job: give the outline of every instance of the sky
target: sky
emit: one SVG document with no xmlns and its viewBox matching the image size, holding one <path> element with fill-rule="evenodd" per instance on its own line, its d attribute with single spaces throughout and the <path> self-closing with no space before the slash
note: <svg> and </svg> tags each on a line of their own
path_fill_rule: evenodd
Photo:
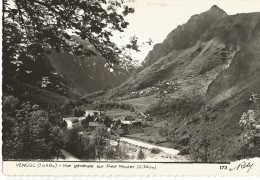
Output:
<svg viewBox="0 0 260 180">
<path fill-rule="evenodd" d="M 211 6 L 216 5 L 223 10 L 229 15 L 240 13 L 256 12 L 260 12 L 260 0 L 134 0 L 134 2 L 129 3 L 129 7 L 130 6 L 135 8 L 135 13 L 131 14 L 126 17 L 126 21 L 130 23 L 130 24 L 126 29 L 124 33 L 124 37 L 120 39 L 118 34 L 115 35 L 114 40 L 119 46 L 124 43 L 129 42 L 129 37 L 136 35 L 139 39 L 140 42 L 147 42 L 150 37 L 154 43 L 149 46 L 148 44 L 139 49 L 142 51 L 138 53 L 132 53 L 133 58 L 142 61 L 153 47 L 155 43 L 159 43 L 163 41 L 169 33 L 179 25 L 186 23 L 191 16 L 195 14 L 199 14 L 210 9 Z"/>
</svg>

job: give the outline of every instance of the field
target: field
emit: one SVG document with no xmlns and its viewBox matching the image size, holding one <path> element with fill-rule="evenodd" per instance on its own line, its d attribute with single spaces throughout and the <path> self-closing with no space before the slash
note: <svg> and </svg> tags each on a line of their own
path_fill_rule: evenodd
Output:
<svg viewBox="0 0 260 180">
<path fill-rule="evenodd" d="M 145 112 L 146 110 L 149 106 L 150 105 L 154 103 L 158 100 L 155 96 L 149 96 L 145 97 L 137 98 L 127 100 L 119 101 L 120 102 L 128 104 L 130 104 L 136 109 L 141 112 Z"/>
<path fill-rule="evenodd" d="M 133 115 L 131 116 L 135 115 L 128 110 L 118 109 L 113 109 L 111 110 L 106 111 L 106 115 L 110 117 L 111 118 L 118 118 L 122 120 L 126 116 Z"/>
</svg>

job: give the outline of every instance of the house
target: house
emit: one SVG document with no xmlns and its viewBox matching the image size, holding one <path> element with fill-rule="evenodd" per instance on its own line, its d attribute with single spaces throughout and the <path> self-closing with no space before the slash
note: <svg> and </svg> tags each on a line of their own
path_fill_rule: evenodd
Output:
<svg viewBox="0 0 260 180">
<path fill-rule="evenodd" d="M 86 111 L 84 116 L 88 117 L 86 116 L 91 116 L 95 117 L 104 116 L 105 114 L 105 110 L 99 109 L 101 110 L 86 110 Z"/>
<path fill-rule="evenodd" d="M 144 132 L 142 124 L 140 121 L 122 121 L 120 125 L 119 124 L 117 132 L 121 135 L 124 135 L 138 133 L 142 133 Z"/>
<path fill-rule="evenodd" d="M 73 127 L 73 125 L 80 123 L 81 123 L 81 121 L 85 119 L 84 115 L 83 117 L 67 117 L 63 118 L 63 121 L 66 121 L 67 125 L 67 129 L 72 129 Z"/>
</svg>

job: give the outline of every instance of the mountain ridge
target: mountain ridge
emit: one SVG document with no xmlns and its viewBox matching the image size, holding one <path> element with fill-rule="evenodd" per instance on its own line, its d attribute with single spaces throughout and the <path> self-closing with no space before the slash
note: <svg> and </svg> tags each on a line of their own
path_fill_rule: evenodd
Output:
<svg viewBox="0 0 260 180">
<path fill-rule="evenodd" d="M 221 9 L 215 5 L 214 5 L 207 11 L 200 14 L 194 15 L 184 24 L 179 26 L 169 33 L 164 41 L 155 45 L 154 46 L 153 50 L 149 52 L 145 59 L 142 66 L 146 67 L 159 58 L 166 54 L 160 54 L 161 51 L 164 52 L 165 50 L 162 51 L 162 49 L 168 48 L 169 52 L 174 49 L 183 49 L 184 47 L 188 47 L 195 42 L 189 41 L 185 41 L 185 39 L 189 39 L 189 37 L 183 36 L 183 34 L 187 35 L 188 34 L 191 36 L 198 36 L 194 38 L 196 40 L 205 28 L 206 27 L 213 23 L 220 18 L 221 18 L 227 15 L 226 12 Z M 195 26 L 198 24 L 203 24 L 204 27 Z M 192 29 L 193 31 L 192 33 L 186 32 L 184 31 L 188 31 Z M 152 52 L 155 51 L 155 53 Z"/>
<path fill-rule="evenodd" d="M 151 58 L 141 71 L 127 79 L 126 81 L 108 93 L 108 96 L 112 98 L 118 96 L 122 96 L 133 91 L 138 91 L 157 85 L 161 82 L 168 82 L 173 83 L 177 77 L 178 82 L 189 83 L 195 87 L 199 84 L 201 85 L 200 89 L 205 93 L 207 88 L 211 81 L 215 79 L 218 74 L 223 70 L 228 67 L 236 53 L 245 45 L 252 34 L 258 21 L 260 21 L 260 12 L 248 13 L 233 15 L 226 15 L 208 26 L 199 37 L 199 39 L 191 46 L 185 49 L 176 49 L 170 50 L 166 48 L 159 51 L 165 51 L 160 54 L 158 53 L 156 48 L 152 50 L 152 53 L 161 56 L 154 61 L 155 57 L 151 56 L 151 52 L 147 55 L 146 59 Z M 175 39 L 169 39 L 169 34 L 164 41 L 165 45 L 160 47 L 167 47 L 170 41 L 174 41 Z M 185 42 L 193 42 L 193 37 L 186 35 L 182 35 L 188 39 L 192 39 Z M 203 83 L 202 81 L 208 81 Z M 160 45 L 155 45 L 156 47 Z"/>
</svg>

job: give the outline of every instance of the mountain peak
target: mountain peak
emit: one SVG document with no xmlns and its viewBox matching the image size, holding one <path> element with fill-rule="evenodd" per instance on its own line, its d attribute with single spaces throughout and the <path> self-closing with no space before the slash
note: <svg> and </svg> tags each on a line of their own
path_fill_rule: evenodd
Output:
<svg viewBox="0 0 260 180">
<path fill-rule="evenodd" d="M 216 5 L 213 5 L 210 9 L 209 11 L 216 11 L 220 12 L 224 14 L 227 14 L 224 10 L 220 8 Z"/>
<path fill-rule="evenodd" d="M 210 9 L 220 9 L 217 5 L 213 5 Z"/>
</svg>

